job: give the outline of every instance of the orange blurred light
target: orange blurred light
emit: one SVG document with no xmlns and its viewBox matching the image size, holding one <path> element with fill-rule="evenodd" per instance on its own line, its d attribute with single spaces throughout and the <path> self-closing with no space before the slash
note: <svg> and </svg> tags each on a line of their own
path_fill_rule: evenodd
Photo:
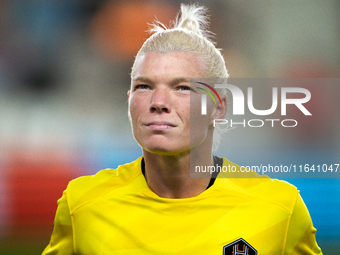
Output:
<svg viewBox="0 0 340 255">
<path fill-rule="evenodd" d="M 176 14 L 176 10 L 172 4 L 160 1 L 122 1 L 118 3 L 109 2 L 100 9 L 93 19 L 90 26 L 91 35 L 94 37 L 95 42 L 103 51 L 105 55 L 115 59 L 132 59 L 136 54 L 144 42 L 149 36 L 146 32 L 148 29 L 148 23 L 152 23 L 156 18 L 167 26 L 170 20 L 173 20 Z"/>
</svg>

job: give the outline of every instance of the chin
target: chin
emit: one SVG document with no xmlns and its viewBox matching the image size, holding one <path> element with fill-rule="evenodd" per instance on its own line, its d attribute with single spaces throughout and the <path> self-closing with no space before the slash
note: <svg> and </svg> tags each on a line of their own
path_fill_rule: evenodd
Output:
<svg viewBox="0 0 340 255">
<path fill-rule="evenodd" d="M 142 148 L 144 150 L 151 153 L 165 155 L 174 155 L 178 154 L 187 150 L 189 150 L 190 146 L 191 145 L 185 144 L 185 142 L 178 139 L 173 139 L 166 137 L 159 136 L 157 137 L 153 136 L 155 137 L 148 137 L 148 139 L 139 139 L 138 140 L 136 136 L 135 139 Z M 188 139 L 187 143 L 191 142 Z"/>
<path fill-rule="evenodd" d="M 144 150 L 154 154 L 168 155 L 172 155 L 177 153 L 175 152 L 178 151 L 168 147 L 163 146 L 144 146 L 142 147 Z"/>
<path fill-rule="evenodd" d="M 154 154 L 165 155 L 176 155 L 183 152 L 187 150 L 189 151 L 188 147 L 184 147 L 172 146 L 169 144 L 163 143 L 163 144 L 148 146 L 141 146 L 143 149 L 144 150 Z"/>
</svg>

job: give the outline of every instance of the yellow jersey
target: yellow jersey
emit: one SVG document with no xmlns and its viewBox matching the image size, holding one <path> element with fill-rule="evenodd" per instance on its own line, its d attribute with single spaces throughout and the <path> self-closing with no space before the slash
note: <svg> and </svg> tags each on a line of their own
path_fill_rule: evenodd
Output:
<svg viewBox="0 0 340 255">
<path fill-rule="evenodd" d="M 65 255 L 73 254 L 90 255 L 117 255 L 136 254 L 140 255 L 161 254 L 195 255 L 204 254 L 215 255 L 314 254 L 322 254 L 315 240 L 316 232 L 307 209 L 296 188 L 289 183 L 262 176 L 258 178 L 217 178 L 212 186 L 197 196 L 192 198 L 176 199 L 162 198 L 155 194 L 148 186 L 141 169 L 142 157 L 133 162 L 120 166 L 116 169 L 107 169 L 99 171 L 96 175 L 80 177 L 70 182 L 58 204 L 51 241 L 44 251 L 44 255 L 60 254 Z M 223 166 L 238 166 L 223 158 Z"/>
</svg>

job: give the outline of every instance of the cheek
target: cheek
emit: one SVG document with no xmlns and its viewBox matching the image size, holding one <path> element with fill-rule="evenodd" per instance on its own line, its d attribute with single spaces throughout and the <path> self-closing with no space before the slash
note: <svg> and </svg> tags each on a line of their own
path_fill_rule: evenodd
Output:
<svg viewBox="0 0 340 255">
<path fill-rule="evenodd" d="M 133 125 L 136 124 L 138 117 L 141 113 L 139 112 L 141 107 L 139 106 L 138 101 L 139 100 L 134 100 L 132 97 L 131 100 L 129 102 L 129 110 L 128 114 L 131 122 Z"/>
<path fill-rule="evenodd" d="M 213 112 L 215 109 L 215 104 L 212 99 L 208 95 L 207 98 L 205 110 L 206 110 L 206 115 L 203 115 L 201 114 L 202 110 L 202 95 L 200 94 L 194 94 L 190 96 L 190 108 L 191 116 L 194 117 L 202 117 L 202 121 L 203 119 L 207 119 L 207 116 L 211 116 Z"/>
<path fill-rule="evenodd" d="M 145 101 L 143 100 L 141 100 L 139 96 L 133 95 L 130 99 L 129 103 L 129 107 L 131 114 L 131 115 L 136 112 L 138 112 L 139 109 L 141 109 L 141 102 Z"/>
<path fill-rule="evenodd" d="M 210 117 L 209 119 L 208 115 L 204 115 L 193 113 L 192 113 L 190 117 L 190 128 L 191 132 L 207 133 L 206 132 L 210 124 Z"/>
<path fill-rule="evenodd" d="M 206 112 L 206 115 L 202 115 L 201 102 L 200 100 L 195 100 L 197 101 L 192 101 L 190 111 L 190 118 L 191 124 L 197 127 L 206 128 L 209 124 L 211 121 L 211 117 L 215 107 L 213 102 L 212 104 L 208 101 Z"/>
</svg>

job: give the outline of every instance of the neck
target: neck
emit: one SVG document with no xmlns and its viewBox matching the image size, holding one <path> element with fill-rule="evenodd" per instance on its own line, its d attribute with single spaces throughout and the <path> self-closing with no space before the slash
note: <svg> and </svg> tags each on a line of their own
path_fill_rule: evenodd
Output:
<svg viewBox="0 0 340 255">
<path fill-rule="evenodd" d="M 210 173 L 203 173 L 197 178 L 192 178 L 190 175 L 190 166 L 209 166 L 213 165 L 213 158 L 210 149 L 210 153 L 199 153 L 198 148 L 189 151 L 174 155 L 166 155 L 153 153 L 143 150 L 145 162 L 145 174 L 147 183 L 151 190 L 161 197 L 168 198 L 185 198 L 194 197 L 206 190 L 210 181 L 211 175 Z"/>
</svg>

